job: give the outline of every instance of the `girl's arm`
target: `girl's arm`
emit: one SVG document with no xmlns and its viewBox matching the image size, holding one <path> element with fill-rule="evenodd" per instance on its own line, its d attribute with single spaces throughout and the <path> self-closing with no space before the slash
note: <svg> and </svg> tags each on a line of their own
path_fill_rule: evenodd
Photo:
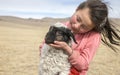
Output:
<svg viewBox="0 0 120 75">
<path fill-rule="evenodd" d="M 100 43 L 101 38 L 100 35 L 101 34 L 97 34 L 90 36 L 88 39 L 88 41 L 85 47 L 82 51 L 83 52 L 76 51 L 78 50 L 73 50 L 73 52 L 71 56 L 69 57 L 69 61 L 71 64 L 72 65 L 79 71 L 83 70 L 87 70 L 88 68 L 88 66 L 90 62 L 95 54 Z"/>
</svg>

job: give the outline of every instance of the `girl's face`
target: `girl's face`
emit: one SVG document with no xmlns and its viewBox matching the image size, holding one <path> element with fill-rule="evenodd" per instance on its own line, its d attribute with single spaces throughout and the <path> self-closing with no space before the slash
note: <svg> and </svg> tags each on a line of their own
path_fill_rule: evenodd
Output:
<svg viewBox="0 0 120 75">
<path fill-rule="evenodd" d="M 89 8 L 86 8 L 82 9 L 78 11 L 76 11 L 70 19 L 70 27 L 69 27 L 72 31 L 74 33 L 83 33 L 87 32 L 91 30 L 95 27 L 90 18 L 89 12 Z"/>
</svg>

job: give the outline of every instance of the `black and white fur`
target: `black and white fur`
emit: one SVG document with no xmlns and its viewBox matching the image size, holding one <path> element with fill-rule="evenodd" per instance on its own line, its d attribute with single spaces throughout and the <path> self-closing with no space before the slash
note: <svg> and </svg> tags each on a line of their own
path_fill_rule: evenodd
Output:
<svg viewBox="0 0 120 75">
<path fill-rule="evenodd" d="M 71 67 L 69 62 L 68 61 L 68 56 L 67 52 L 64 51 L 66 50 L 54 48 L 48 45 L 48 44 L 53 43 L 54 43 L 55 40 L 59 41 L 63 41 L 66 42 L 70 47 L 71 45 L 72 40 L 76 43 L 75 39 L 72 33 L 66 26 L 61 23 L 56 23 L 55 25 L 51 26 L 48 32 L 45 37 L 45 43 L 42 48 L 41 50 L 40 65 L 40 70 L 39 75 L 68 75 L 69 73 L 70 67 Z"/>
</svg>

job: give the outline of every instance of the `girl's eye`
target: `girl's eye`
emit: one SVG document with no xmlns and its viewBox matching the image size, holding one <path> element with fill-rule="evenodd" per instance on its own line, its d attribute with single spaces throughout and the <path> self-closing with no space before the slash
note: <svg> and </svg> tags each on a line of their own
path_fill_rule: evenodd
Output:
<svg viewBox="0 0 120 75">
<path fill-rule="evenodd" d="M 81 22 L 81 18 L 78 16 L 77 17 L 77 21 L 80 22 Z"/>
</svg>

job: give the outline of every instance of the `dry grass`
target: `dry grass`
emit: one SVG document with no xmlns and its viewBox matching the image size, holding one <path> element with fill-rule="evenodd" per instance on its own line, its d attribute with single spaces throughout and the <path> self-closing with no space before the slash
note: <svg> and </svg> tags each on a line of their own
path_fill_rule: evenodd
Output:
<svg viewBox="0 0 120 75">
<path fill-rule="evenodd" d="M 20 25 L 12 23 L 4 22 L 0 22 L 3 26 L 0 26 L 0 75 L 38 75 L 38 69 L 39 55 L 39 51 L 38 49 L 41 42 L 43 38 L 45 33 L 44 31 L 48 29 L 45 27 L 32 27 L 31 25 L 31 27 L 24 25 L 22 26 L 21 24 L 21 27 L 16 27 Z M 10 25 L 11 27 L 6 26 L 6 25 Z"/>
<path fill-rule="evenodd" d="M 13 23 L 2 21 L 0 21 L 0 75 L 38 75 L 39 57 L 39 46 L 43 39 L 44 35 L 46 32 L 48 28 L 48 26 L 43 26 L 43 25 L 38 27 L 30 25 L 31 26 L 21 24 Z M 120 75 L 120 58 L 119 60 L 120 55 L 115 54 L 114 52 L 105 47 L 106 46 L 101 45 L 99 48 L 99 49 L 90 65 L 89 72 L 88 70 L 88 75 Z"/>
</svg>

